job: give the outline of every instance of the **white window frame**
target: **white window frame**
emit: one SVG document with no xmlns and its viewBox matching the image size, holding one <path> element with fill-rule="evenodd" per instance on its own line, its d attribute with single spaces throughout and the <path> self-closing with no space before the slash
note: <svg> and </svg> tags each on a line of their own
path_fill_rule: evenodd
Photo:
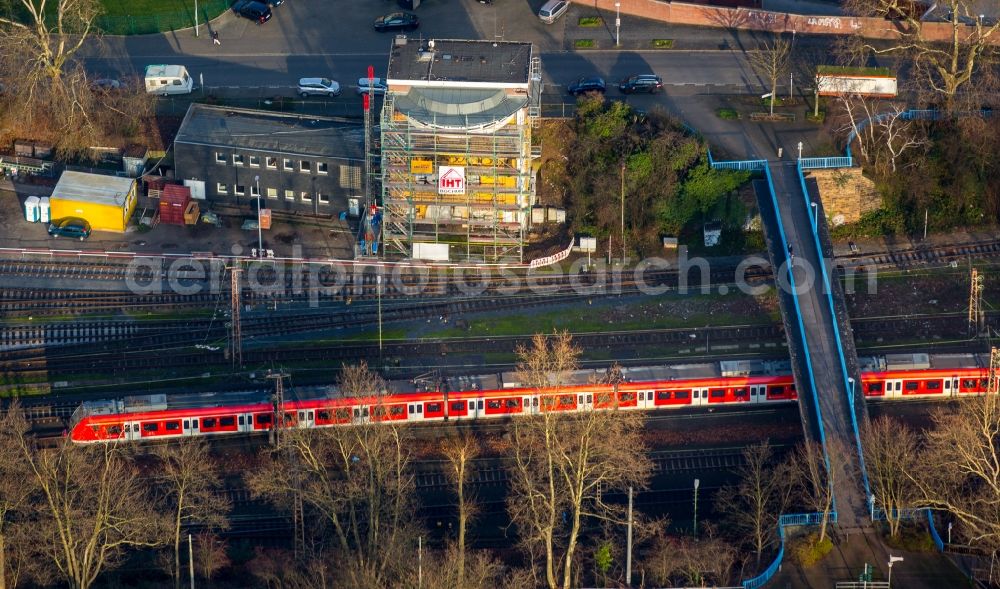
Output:
<svg viewBox="0 0 1000 589">
<path fill-rule="evenodd" d="M 300 160 L 299 165 L 299 171 L 302 173 L 311 173 L 312 169 L 312 162 L 309 160 Z"/>
<path fill-rule="evenodd" d="M 237 196 L 245 196 L 246 191 L 246 187 L 245 185 L 241 185 L 235 184 L 234 187 L 234 195 Z"/>
<path fill-rule="evenodd" d="M 217 164 L 226 165 L 228 160 L 224 152 L 215 152 L 215 160 Z"/>
<path fill-rule="evenodd" d="M 328 162 L 317 162 L 317 174 L 322 175 L 328 175 Z"/>
<path fill-rule="evenodd" d="M 295 171 L 294 161 L 288 158 L 283 158 L 283 171 Z"/>
<path fill-rule="evenodd" d="M 330 202 L 329 197 L 330 196 L 321 192 L 317 192 L 317 202 L 320 204 L 329 204 Z"/>
<path fill-rule="evenodd" d="M 278 166 L 277 157 L 269 156 L 265 156 L 265 167 L 269 169 L 277 169 Z"/>
<path fill-rule="evenodd" d="M 259 156 L 255 155 L 248 155 L 248 165 L 251 167 L 260 168 L 260 163 Z"/>
<path fill-rule="evenodd" d="M 278 189 L 273 187 L 267 187 L 266 190 L 266 194 L 268 199 L 278 199 Z"/>
<path fill-rule="evenodd" d="M 300 198 L 301 202 L 306 203 L 312 203 L 312 197 L 310 193 L 306 191 L 302 191 L 301 193 L 300 191 Z"/>
<path fill-rule="evenodd" d="M 233 165 L 236 166 L 243 166 L 244 164 L 244 159 L 242 154 L 233 154 L 232 157 Z"/>
<path fill-rule="evenodd" d="M 284 192 L 284 199 L 287 201 L 294 201 L 295 199 L 295 191 L 290 189 L 285 189 Z"/>
<path fill-rule="evenodd" d="M 256 183 L 250 185 L 250 196 L 255 198 L 260 196 L 259 188 Z"/>
<path fill-rule="evenodd" d="M 218 183 L 217 181 L 216 192 L 219 194 L 228 194 L 228 185 L 223 183 Z"/>
</svg>

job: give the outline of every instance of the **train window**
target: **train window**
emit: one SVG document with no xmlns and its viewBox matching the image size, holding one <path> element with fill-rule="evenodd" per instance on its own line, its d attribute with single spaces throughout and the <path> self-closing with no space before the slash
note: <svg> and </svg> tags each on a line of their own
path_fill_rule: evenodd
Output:
<svg viewBox="0 0 1000 589">
<path fill-rule="evenodd" d="M 158 424 L 156 423 L 147 423 L 142 426 L 143 431 L 148 432 L 156 432 L 158 429 Z"/>
<path fill-rule="evenodd" d="M 769 387 L 769 392 L 774 395 L 779 395 L 784 394 L 784 387 L 782 386 L 773 386 Z"/>
<path fill-rule="evenodd" d="M 589 394 L 587 396 L 587 403 L 592 403 L 592 396 L 593 395 Z"/>
<path fill-rule="evenodd" d="M 683 390 L 685 391 L 675 391 L 674 394 L 674 398 L 677 399 L 687 399 L 689 395 L 689 391 Z"/>
<path fill-rule="evenodd" d="M 415 409 L 414 405 L 409 405 L 408 408 L 410 413 L 415 413 Z"/>
<path fill-rule="evenodd" d="M 342 409 L 336 409 L 334 414 L 338 420 L 344 420 L 350 418 L 350 410 L 341 408 Z M 357 411 L 355 409 L 355 414 Z"/>
<path fill-rule="evenodd" d="M 422 405 L 419 405 L 419 403 L 416 407 L 416 413 L 421 414 L 422 414 L 422 409 L 423 409 Z"/>
<path fill-rule="evenodd" d="M 790 383 L 789 389 L 791 392 L 795 392 L 796 390 L 796 386 L 793 382 L 791 385 Z"/>
<path fill-rule="evenodd" d="M 629 402 L 635 400 L 635 393 L 628 392 L 620 393 L 620 397 L 621 401 L 625 402 Z M 652 393 L 649 394 L 652 395 Z M 652 397 L 649 398 L 652 399 Z"/>
<path fill-rule="evenodd" d="M 124 429 L 125 432 L 130 432 L 130 424 L 125 424 Z"/>
<path fill-rule="evenodd" d="M 491 409 L 499 409 L 501 406 L 501 402 L 498 400 L 489 400 L 487 403 L 487 407 Z"/>
<path fill-rule="evenodd" d="M 606 393 L 597 394 L 597 403 L 604 404 L 608 404 L 612 402 L 610 394 Z"/>
<path fill-rule="evenodd" d="M 389 407 L 389 415 L 395 416 L 406 415 L 406 407 L 401 405 L 394 405 Z"/>
<path fill-rule="evenodd" d="M 911 391 L 918 390 L 920 384 L 916 381 L 907 381 L 906 380 L 905 385 L 906 390 Z"/>
<path fill-rule="evenodd" d="M 193 419 L 191 425 L 193 430 L 194 429 L 198 429 L 199 427 L 199 423 L 198 419 Z"/>
<path fill-rule="evenodd" d="M 304 411 L 298 411 L 298 418 L 301 422 L 302 421 L 306 419 L 306 415 Z"/>
<path fill-rule="evenodd" d="M 988 388 L 988 379 L 980 379 L 980 387 L 984 389 L 984 390 Z"/>
<path fill-rule="evenodd" d="M 659 391 L 655 394 L 657 395 L 657 400 L 669 400 L 671 397 L 671 393 L 668 391 Z"/>
<path fill-rule="evenodd" d="M 942 384 L 940 380 L 934 380 L 932 381 L 926 381 L 926 388 L 929 390 L 939 390 Z"/>
<path fill-rule="evenodd" d="M 240 426 L 246 425 L 245 424 L 245 417 L 242 415 L 241 414 L 238 418 L 238 422 Z"/>
<path fill-rule="evenodd" d="M 295 419 L 295 415 L 294 412 L 285 412 L 284 415 L 284 422 L 285 424 L 289 424 L 294 423 Z"/>
<path fill-rule="evenodd" d="M 878 393 L 882 392 L 883 388 L 882 383 L 869 383 L 866 390 L 870 393 Z"/>
<path fill-rule="evenodd" d="M 483 409 L 483 400 L 479 400 L 478 403 L 478 409 L 481 410 Z"/>
<path fill-rule="evenodd" d="M 188 420 L 184 420 L 184 429 L 190 429 L 190 421 Z"/>
<path fill-rule="evenodd" d="M 165 425 L 165 429 L 168 431 L 176 431 L 180 429 L 180 422 L 176 421 L 172 421 L 170 422 L 166 422 Z"/>
<path fill-rule="evenodd" d="M 559 397 L 559 405 L 570 406 L 575 404 L 575 396 L 571 395 L 563 395 Z"/>
<path fill-rule="evenodd" d="M 584 403 L 584 395 L 580 394 L 582 395 L 579 395 L 579 403 L 582 404 Z"/>
<path fill-rule="evenodd" d="M 506 406 L 508 409 L 520 407 L 520 403 L 518 399 L 508 399 L 506 402 Z"/>
<path fill-rule="evenodd" d="M 326 421 L 331 419 L 331 414 L 329 411 L 325 410 L 321 410 L 317 412 L 317 419 L 320 420 Z"/>
<path fill-rule="evenodd" d="M 220 426 L 226 427 L 230 427 L 235 425 L 235 417 L 230 416 L 228 417 L 224 417 L 220 418 L 219 422 Z"/>
<path fill-rule="evenodd" d="M 120 426 L 113 425 L 107 427 L 107 433 L 110 435 L 119 435 L 122 431 Z"/>
<path fill-rule="evenodd" d="M 721 398 L 725 396 L 725 392 L 727 392 L 723 389 L 714 389 L 713 391 L 712 389 L 710 394 L 712 398 Z"/>
<path fill-rule="evenodd" d="M 207 427 L 211 428 L 216 427 L 216 419 L 214 418 L 203 418 L 202 421 L 202 428 Z"/>
<path fill-rule="evenodd" d="M 355 418 L 359 418 L 360 416 L 360 410 L 356 408 L 354 410 L 354 416 Z"/>
<path fill-rule="evenodd" d="M 538 405 L 538 398 L 536 397 L 532 399 L 532 406 L 537 407 Z"/>
<path fill-rule="evenodd" d="M 272 414 L 259 414 L 255 416 L 256 422 L 260 425 L 268 425 L 272 423 Z"/>
<path fill-rule="evenodd" d="M 464 411 L 466 409 L 464 400 L 450 403 L 450 411 Z"/>
<path fill-rule="evenodd" d="M 441 411 L 441 404 L 439 403 L 429 403 L 428 402 L 427 407 L 428 412 L 437 412 Z"/>
<path fill-rule="evenodd" d="M 973 389 L 977 387 L 977 381 L 973 379 L 962 379 L 962 388 Z"/>
<path fill-rule="evenodd" d="M 385 407 L 381 406 L 375 406 L 377 407 L 373 407 L 371 411 L 371 415 L 377 417 L 381 417 L 385 415 Z"/>
<path fill-rule="evenodd" d="M 365 407 L 362 410 L 363 417 L 369 417 L 369 408 Z M 376 412 L 372 411 L 373 414 Z"/>
<path fill-rule="evenodd" d="M 747 389 L 743 388 L 738 388 L 733 390 L 734 395 L 737 397 L 743 397 L 748 396 L 748 394 Z"/>
</svg>

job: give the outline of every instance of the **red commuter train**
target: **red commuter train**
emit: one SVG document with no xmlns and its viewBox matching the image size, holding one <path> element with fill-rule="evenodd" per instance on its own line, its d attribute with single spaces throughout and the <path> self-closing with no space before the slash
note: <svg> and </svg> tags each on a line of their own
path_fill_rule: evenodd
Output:
<svg viewBox="0 0 1000 589">
<path fill-rule="evenodd" d="M 552 412 L 589 411 L 617 407 L 626 411 L 750 404 L 790 403 L 797 397 L 789 362 L 752 360 L 666 366 L 623 368 L 619 384 L 599 384 L 608 381 L 605 370 L 581 370 L 570 374 L 563 386 L 540 389 L 524 388 L 513 373 L 481 376 L 461 376 L 432 388 L 415 381 L 390 382 L 392 392 L 370 397 L 342 397 L 335 387 L 297 387 L 278 411 L 267 391 L 138 396 L 115 400 L 85 401 L 74 413 L 69 437 L 76 443 L 153 440 L 179 437 L 265 432 L 273 428 L 279 414 L 285 427 L 314 428 L 370 421 L 423 422 L 496 418 Z M 988 365 L 976 354 L 900 354 L 861 359 L 861 392 L 870 399 L 949 397 L 985 393 L 988 382 Z"/>
</svg>

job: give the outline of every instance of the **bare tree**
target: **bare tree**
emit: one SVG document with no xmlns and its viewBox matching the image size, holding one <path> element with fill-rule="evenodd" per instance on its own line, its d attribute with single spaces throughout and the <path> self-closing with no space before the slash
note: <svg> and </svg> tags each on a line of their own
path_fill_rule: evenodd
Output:
<svg viewBox="0 0 1000 589">
<path fill-rule="evenodd" d="M 736 548 L 723 540 L 707 533 L 704 537 L 697 539 L 689 537 L 676 537 L 668 536 L 661 531 L 656 537 L 643 562 L 644 569 L 648 572 L 652 582 L 662 586 L 673 586 L 677 583 L 696 586 L 719 585 L 727 585 L 737 557 Z"/>
<path fill-rule="evenodd" d="M 629 486 L 643 488 L 652 468 L 641 436 L 642 416 L 635 412 L 599 410 L 560 415 L 556 412 L 563 396 L 557 392 L 540 398 L 540 416 L 515 419 L 511 428 L 513 457 L 511 489 L 508 500 L 508 510 L 530 556 L 544 558 L 545 583 L 550 589 L 569 588 L 573 581 L 573 565 L 582 527 L 586 520 L 625 522 L 622 506 L 604 502 L 606 494 L 625 491 Z M 574 369 L 580 352 L 573 344 L 570 334 L 562 333 L 551 337 L 535 336 L 530 348 L 519 348 L 519 380 L 532 388 L 551 387 L 558 391 L 568 373 Z"/>
<path fill-rule="evenodd" d="M 457 581 L 456 588 L 463 589 L 465 585 L 466 536 L 467 528 L 470 518 L 475 516 L 475 504 L 471 502 L 466 490 L 466 483 L 471 473 L 472 463 L 478 456 L 480 451 L 479 444 L 473 434 L 467 429 L 463 429 L 457 434 L 446 437 L 442 444 L 441 450 L 447 462 L 447 476 L 455 486 L 458 503 L 458 537 L 457 541 L 455 566 L 457 570 Z"/>
<path fill-rule="evenodd" d="M 984 545 L 992 549 L 1000 548 L 1000 442 L 997 433 L 1000 429 L 1000 395 L 991 394 L 976 398 L 963 400 L 954 411 L 943 410 L 933 414 L 934 428 L 929 431 L 926 450 L 917 459 L 920 467 L 906 471 L 910 479 L 916 486 L 919 494 L 918 505 L 947 510 L 961 522 L 960 533 L 972 544 Z"/>
<path fill-rule="evenodd" d="M 740 480 L 736 485 L 725 487 L 718 493 L 717 502 L 719 511 L 724 514 L 733 532 L 743 537 L 749 537 L 756 557 L 756 565 L 759 569 L 763 552 L 776 543 L 778 519 L 790 504 L 793 489 L 787 463 L 777 461 L 772 447 L 766 442 L 748 447 L 743 451 L 743 464 L 734 472 Z"/>
<path fill-rule="evenodd" d="M 847 121 L 842 131 L 853 132 L 863 161 L 870 166 L 878 176 L 882 177 L 897 171 L 897 164 L 904 153 L 916 148 L 927 145 L 928 141 L 916 122 L 905 116 L 908 107 L 900 103 L 886 103 L 879 99 L 866 97 L 856 94 L 845 93 L 838 96 L 837 100 Z"/>
<path fill-rule="evenodd" d="M 14 402 L 0 418 L 0 589 L 17 586 L 23 564 L 26 559 L 25 551 L 18 541 L 10 542 L 9 539 L 21 536 L 28 530 L 23 527 L 24 513 L 33 509 L 30 499 L 37 488 L 24 462 L 18 458 L 19 439 L 29 428 L 18 403 Z"/>
<path fill-rule="evenodd" d="M 338 583 L 344 587 L 385 587 L 409 570 L 411 560 L 398 558 L 401 553 L 410 552 L 415 536 L 413 478 L 409 470 L 410 444 L 400 427 L 382 419 L 394 408 L 385 406 L 377 392 L 386 390 L 384 380 L 363 366 L 346 369 L 340 384 L 343 395 L 360 397 L 368 404 L 369 418 L 353 425 L 315 430 L 291 429 L 282 434 L 279 445 L 257 471 L 250 475 L 248 482 L 255 495 L 265 497 L 278 505 L 291 505 L 297 496 L 321 517 L 333 530 L 338 553 Z"/>
<path fill-rule="evenodd" d="M 903 510 L 914 506 L 917 498 L 916 489 L 908 473 L 921 469 L 918 457 L 918 441 L 915 432 L 904 424 L 883 417 L 867 423 L 862 432 L 862 441 L 867 472 L 874 501 L 883 510 L 892 537 L 898 535 L 904 514 Z"/>
<path fill-rule="evenodd" d="M 67 441 L 56 450 L 41 450 L 36 448 L 31 437 L 22 432 L 16 439 L 18 460 L 23 460 L 38 487 L 41 498 L 37 513 L 37 524 L 43 532 L 41 550 L 47 555 L 56 571 L 71 588 L 88 589 L 101 573 L 117 565 L 129 548 L 158 546 L 165 526 L 163 519 L 156 511 L 148 490 L 143 484 L 144 478 L 122 448 L 111 444 L 102 444 L 95 447 L 77 447 Z"/>
<path fill-rule="evenodd" d="M 806 439 L 791 459 L 791 467 L 801 499 L 811 511 L 822 513 L 818 541 L 822 542 L 826 537 L 831 512 L 833 507 L 834 487 L 838 479 L 838 471 L 842 470 L 842 453 L 832 449 L 833 439 L 827 439 L 827 450 L 819 443 Z"/>
<path fill-rule="evenodd" d="M 226 515 L 231 507 L 228 499 L 219 493 L 222 483 L 218 467 L 210 454 L 207 442 L 200 438 L 187 438 L 176 444 L 157 446 L 153 452 L 158 459 L 157 488 L 160 492 L 160 504 L 170 516 L 171 541 L 173 550 L 172 572 L 175 589 L 179 589 L 182 581 L 181 556 L 182 532 L 185 527 L 195 525 L 203 526 L 211 530 L 226 529 L 230 526 Z"/>
<path fill-rule="evenodd" d="M 897 40 L 889 42 L 875 42 L 858 35 L 849 38 L 850 42 L 840 51 L 848 61 L 863 62 L 870 53 L 903 55 L 911 61 L 915 87 L 929 91 L 933 98 L 943 99 L 945 108 L 950 109 L 957 107 L 957 100 L 963 90 L 973 90 L 972 94 L 979 95 L 976 78 L 989 68 L 989 62 L 996 53 L 993 39 L 1000 28 L 1000 21 L 987 25 L 974 8 L 974 0 L 942 0 L 936 3 L 938 13 L 946 16 L 950 34 L 947 39 L 930 38 L 927 33 L 927 24 L 922 19 L 922 10 L 914 10 L 910 0 L 845 0 L 843 4 L 848 12 L 862 16 L 885 18 L 886 25 L 897 36 Z"/>
<path fill-rule="evenodd" d="M 760 43 L 757 50 L 746 53 L 751 68 L 768 82 L 771 93 L 770 98 L 770 114 L 774 116 L 774 108 L 777 97 L 777 90 L 779 82 L 785 79 L 788 74 L 791 63 L 791 42 L 783 37 L 775 35 L 770 42 L 764 41 Z"/>
<path fill-rule="evenodd" d="M 198 575 L 204 580 L 211 581 L 219 571 L 229 566 L 230 562 L 226 544 L 222 539 L 210 532 L 202 532 L 194 536 L 193 546 L 195 569 Z"/>
</svg>

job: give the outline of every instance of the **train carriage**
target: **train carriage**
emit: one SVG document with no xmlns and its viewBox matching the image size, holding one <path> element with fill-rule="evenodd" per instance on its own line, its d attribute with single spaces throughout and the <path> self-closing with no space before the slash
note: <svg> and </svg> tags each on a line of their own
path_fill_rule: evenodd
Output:
<svg viewBox="0 0 1000 589">
<path fill-rule="evenodd" d="M 742 361 L 731 362 L 624 368 L 613 374 L 606 370 L 582 370 L 563 375 L 560 384 L 537 389 L 523 386 L 515 373 L 461 377 L 431 386 L 413 381 L 391 383 L 392 393 L 347 398 L 334 387 L 298 387 L 277 413 L 270 393 L 250 392 L 136 396 L 118 400 L 84 401 L 72 418 L 70 437 L 74 443 L 134 442 L 202 435 L 209 436 L 271 431 L 279 418 L 283 427 L 306 428 L 329 427 L 360 423 L 450 421 L 508 418 L 515 416 L 602 410 L 661 410 L 796 402 L 797 394 L 788 361 Z M 862 359 L 860 393 L 871 399 L 917 399 L 982 394 L 987 390 L 988 372 L 979 356 L 968 354 L 907 354 Z"/>
</svg>

